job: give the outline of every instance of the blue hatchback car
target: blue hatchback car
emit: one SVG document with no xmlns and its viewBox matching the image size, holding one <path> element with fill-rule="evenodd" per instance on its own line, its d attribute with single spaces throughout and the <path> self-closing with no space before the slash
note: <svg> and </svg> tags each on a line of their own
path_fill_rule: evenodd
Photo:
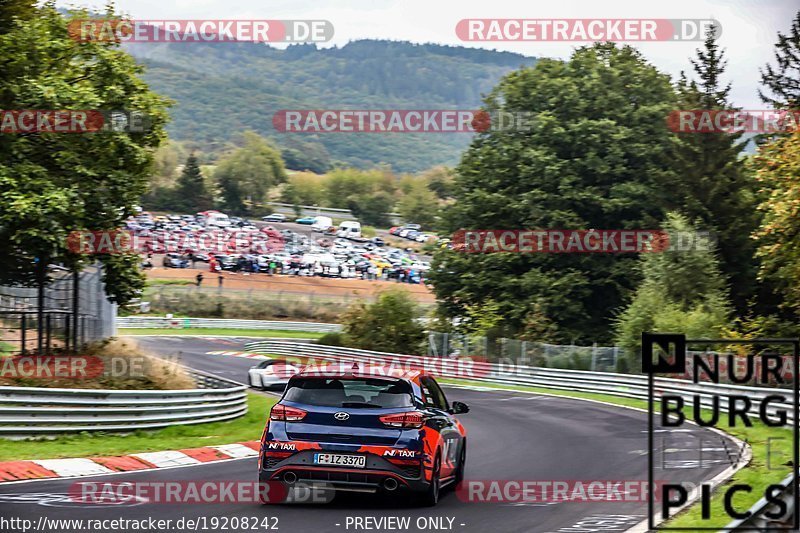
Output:
<svg viewBox="0 0 800 533">
<path fill-rule="evenodd" d="M 441 487 L 458 483 L 463 479 L 466 459 L 466 430 L 454 415 L 469 412 L 468 406 L 460 402 L 448 403 L 444 393 L 433 377 L 421 371 L 406 371 L 373 366 L 361 368 L 355 363 L 329 366 L 307 367 L 290 379 L 281 399 L 272 409 L 262 438 L 259 462 L 259 481 L 264 483 L 280 481 L 290 486 L 299 483 L 321 483 L 336 490 L 366 492 L 385 492 L 404 491 L 415 494 L 423 505 L 437 505 Z"/>
</svg>

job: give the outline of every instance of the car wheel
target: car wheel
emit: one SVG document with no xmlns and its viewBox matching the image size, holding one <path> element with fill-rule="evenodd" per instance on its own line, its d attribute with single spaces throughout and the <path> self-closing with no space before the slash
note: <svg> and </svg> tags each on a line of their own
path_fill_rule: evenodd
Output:
<svg viewBox="0 0 800 533">
<path fill-rule="evenodd" d="M 464 477 L 465 468 L 466 452 L 466 440 L 464 440 L 462 446 L 460 457 L 457 469 L 456 469 L 454 486 L 457 486 L 463 481 Z"/>
<path fill-rule="evenodd" d="M 440 457 L 438 453 L 434 461 L 433 469 L 429 486 L 425 493 L 422 495 L 421 500 L 422 505 L 429 507 L 436 506 L 438 502 L 440 489 L 440 478 L 441 462 Z"/>
</svg>

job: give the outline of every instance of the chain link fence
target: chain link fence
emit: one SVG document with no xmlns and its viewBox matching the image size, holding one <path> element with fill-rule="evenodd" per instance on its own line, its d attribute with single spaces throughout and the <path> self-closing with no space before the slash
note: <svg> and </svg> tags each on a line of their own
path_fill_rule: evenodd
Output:
<svg viewBox="0 0 800 533">
<path fill-rule="evenodd" d="M 72 348 L 115 335 L 117 306 L 108 301 L 102 280 L 102 269 L 98 264 L 86 268 L 75 278 L 72 272 L 53 266 L 48 274 L 49 282 L 43 289 L 43 310 L 38 309 L 38 287 L 0 286 L 0 352 L 23 353 L 31 351 L 45 353 L 58 348 Z"/>
<path fill-rule="evenodd" d="M 596 346 L 557 345 L 516 339 L 500 338 L 493 338 L 452 333 L 429 332 L 427 352 L 430 357 L 472 356 L 492 362 L 505 362 L 535 367 L 612 372 L 617 370 L 620 358 L 624 351 L 618 347 Z"/>
</svg>

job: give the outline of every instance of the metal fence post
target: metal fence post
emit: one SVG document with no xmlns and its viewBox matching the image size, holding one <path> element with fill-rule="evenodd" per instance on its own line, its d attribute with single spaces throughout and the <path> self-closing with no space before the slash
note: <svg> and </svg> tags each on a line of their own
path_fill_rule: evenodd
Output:
<svg viewBox="0 0 800 533">
<path fill-rule="evenodd" d="M 21 353 L 23 356 L 26 352 L 26 343 L 27 315 L 24 311 L 21 315 Z"/>
</svg>

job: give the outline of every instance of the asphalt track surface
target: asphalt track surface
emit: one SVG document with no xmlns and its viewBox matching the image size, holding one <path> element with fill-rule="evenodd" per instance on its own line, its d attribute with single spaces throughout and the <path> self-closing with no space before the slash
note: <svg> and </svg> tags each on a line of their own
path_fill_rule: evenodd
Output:
<svg viewBox="0 0 800 533">
<path fill-rule="evenodd" d="M 418 507 L 398 492 L 391 495 L 339 494 L 328 504 L 261 505 L 250 503 L 222 504 L 195 504 L 143 503 L 106 506 L 71 501 L 67 495 L 76 478 L 16 483 L 0 483 L 0 518 L 26 518 L 38 523 L 39 516 L 49 519 L 173 519 L 206 517 L 207 532 L 216 530 L 208 520 L 214 517 L 221 521 L 237 517 L 271 517 L 267 524 L 292 532 L 395 531 L 532 532 L 562 532 L 623 531 L 646 518 L 647 502 L 631 502 L 479 503 L 463 501 L 451 490 L 444 491 L 437 508 Z M 470 405 L 472 411 L 459 417 L 468 430 L 467 480 L 647 480 L 647 426 L 645 413 L 612 406 L 543 395 L 447 388 L 448 401 L 460 400 Z M 690 425 L 671 436 L 658 460 L 675 466 L 658 479 L 708 480 L 729 466 L 729 449 L 734 449 L 730 441 L 721 444 L 719 435 Z M 185 365 L 246 383 L 246 371 L 255 361 L 205 353 L 216 350 L 241 350 L 245 340 L 174 337 L 139 338 L 142 346 L 166 356 L 179 357 Z M 255 481 L 258 472 L 255 457 L 197 466 L 79 479 L 83 481 Z M 352 520 L 384 517 L 411 517 L 409 528 L 381 527 L 375 522 L 362 522 L 363 527 L 356 527 Z M 696 463 L 698 438 L 719 446 L 706 446 L 702 469 Z M 228 531 L 267 531 L 265 527 L 234 528 L 231 520 Z M 56 528 L 51 521 L 47 532 L 79 531 L 68 527 Z M 159 531 L 184 531 L 173 526 Z M 439 525 L 428 520 L 442 517 Z M 22 531 L 5 527 L 2 531 Z"/>
</svg>

